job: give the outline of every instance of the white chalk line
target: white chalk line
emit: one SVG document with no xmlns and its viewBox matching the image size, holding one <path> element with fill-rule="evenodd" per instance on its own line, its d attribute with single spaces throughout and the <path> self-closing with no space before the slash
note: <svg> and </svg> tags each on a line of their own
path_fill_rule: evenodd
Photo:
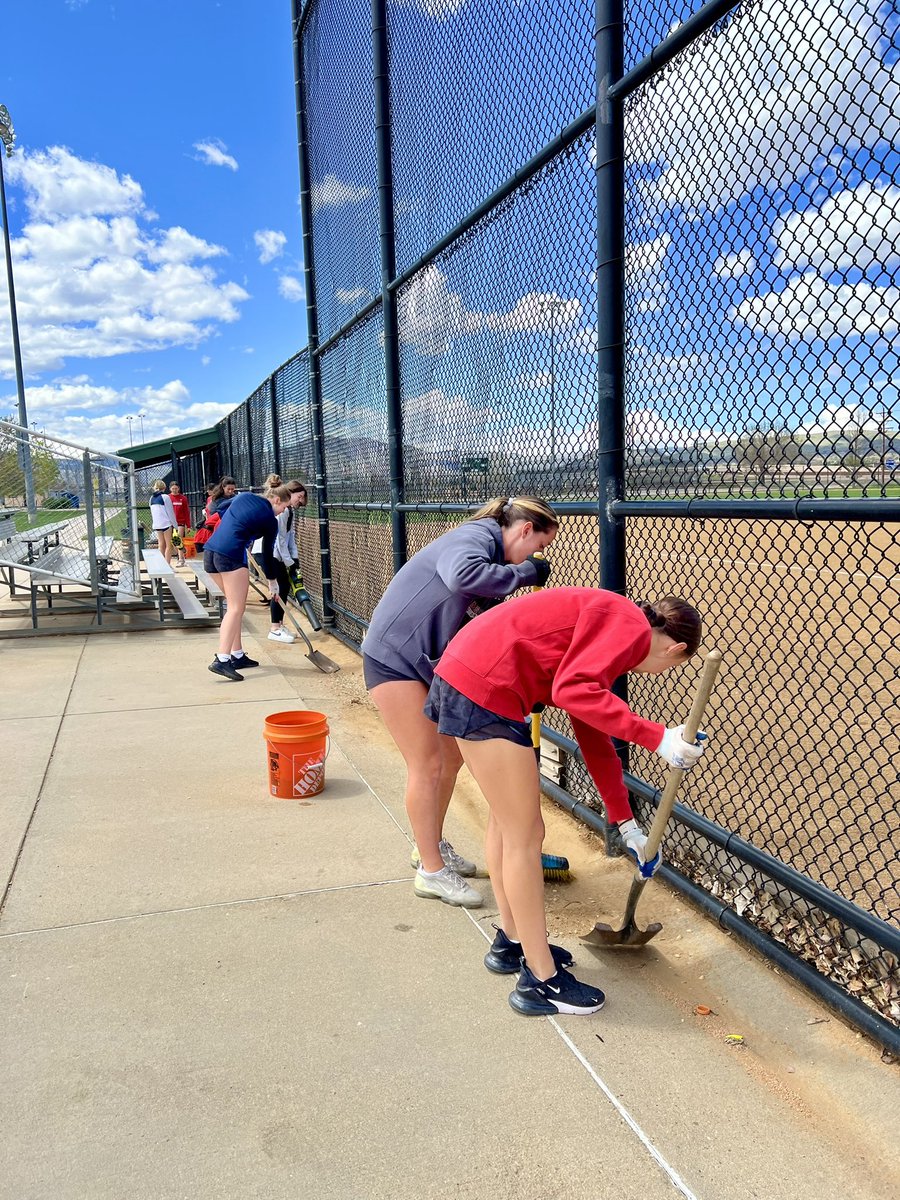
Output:
<svg viewBox="0 0 900 1200">
<path fill-rule="evenodd" d="M 622 1104 L 571 1040 L 555 1019 L 548 1018 L 549 1023 L 606 1097 L 624 1122 L 638 1138 L 652 1159 L 686 1200 L 699 1200 L 664 1157 L 641 1127 Z M 385 803 L 342 747 L 343 756 L 367 789 L 407 840 L 411 843 L 411 839 Z M 462 909 L 466 916 L 489 944 L 492 938 L 468 909 Z"/>
<path fill-rule="evenodd" d="M 707 562 L 717 568 L 743 572 L 780 573 L 833 581 L 858 583 L 862 586 L 875 584 L 888 586 L 900 592 L 900 574 L 884 575 L 876 572 L 848 571 L 843 568 L 833 569 L 827 577 L 825 573 L 826 567 L 813 565 L 805 566 L 780 562 L 745 560 L 736 560 L 732 558 L 721 559 L 711 555 L 706 555 Z"/>
<path fill-rule="evenodd" d="M 626 1124 L 639 1139 L 652 1159 L 665 1174 L 676 1189 L 688 1200 L 699 1200 L 652 1142 L 649 1137 L 618 1099 L 554 1018 L 547 1017 L 548 1022 L 600 1089 Z M 487 941 L 492 940 L 483 927 L 468 910 L 463 910 L 469 919 Z"/>
</svg>

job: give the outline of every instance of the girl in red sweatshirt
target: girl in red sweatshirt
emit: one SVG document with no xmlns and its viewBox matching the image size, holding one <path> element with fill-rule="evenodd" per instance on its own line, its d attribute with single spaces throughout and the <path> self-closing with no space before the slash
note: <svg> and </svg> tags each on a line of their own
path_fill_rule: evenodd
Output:
<svg viewBox="0 0 900 1200">
<path fill-rule="evenodd" d="M 583 757 L 606 805 L 609 821 L 617 822 L 628 850 L 648 877 L 659 867 L 659 855 L 647 864 L 642 853 L 647 838 L 634 821 L 612 735 L 659 753 L 669 764 L 684 768 L 695 765 L 704 747 L 683 741 L 683 726 L 671 729 L 636 715 L 609 689 L 617 678 L 629 671 L 655 674 L 685 663 L 700 645 L 700 615 L 687 602 L 669 596 L 651 606 L 637 604 L 615 593 L 592 588 L 559 587 L 512 600 L 479 616 L 451 640 L 438 665 L 425 710 L 440 732 L 456 737 L 464 760 L 490 806 L 485 853 L 502 924 L 484 963 L 497 973 L 521 973 L 509 1003 L 525 1015 L 596 1012 L 604 1002 L 603 992 L 578 981 L 564 969 L 573 960 L 565 949 L 547 944 L 541 857 L 544 830 L 541 816 L 539 778 L 531 744 L 528 715 L 540 706 L 553 705 L 568 712 Z"/>
</svg>

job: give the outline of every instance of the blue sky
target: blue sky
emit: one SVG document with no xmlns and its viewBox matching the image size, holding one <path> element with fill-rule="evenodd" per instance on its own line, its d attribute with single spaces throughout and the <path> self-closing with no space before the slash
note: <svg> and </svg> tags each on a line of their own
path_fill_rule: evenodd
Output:
<svg viewBox="0 0 900 1200">
<path fill-rule="evenodd" d="M 4 0 L 0 96 L 16 126 L 17 151 L 4 163 L 29 420 L 49 432 L 108 450 L 129 445 L 128 415 L 142 414 L 145 440 L 213 424 L 306 342 L 290 14 L 290 0 L 151 0 Z M 16 396 L 4 271 L 0 294 L 0 415 L 15 412 Z M 133 421 L 134 439 L 140 441 L 140 422 Z"/>
<path fill-rule="evenodd" d="M 305 342 L 289 0 L 250 5 L 232 0 L 6 0 L 1 97 L 15 120 L 23 152 L 9 164 L 9 193 L 30 416 L 49 431 L 106 448 L 128 445 L 128 416 L 143 411 L 147 439 L 212 424 Z M 706 40 L 701 59 L 689 50 L 627 108 L 628 440 L 637 447 L 677 450 L 703 442 L 729 446 L 756 421 L 799 432 L 813 444 L 833 438 L 849 423 L 877 432 L 886 413 L 900 417 L 900 33 L 894 0 L 822 0 L 800 24 L 786 0 L 759 0 Z M 421 272 L 399 296 L 408 440 L 456 456 L 514 449 L 535 461 L 594 452 L 597 432 L 594 157 L 589 133 L 503 213 Z M 390 5 L 398 262 L 401 270 L 591 101 L 593 0 L 548 7 L 543 0 L 396 0 Z M 323 338 L 368 301 L 377 285 L 377 205 L 367 0 L 319 0 L 313 12 L 320 58 L 310 65 L 317 283 Z M 383 353 L 377 316 L 325 360 L 325 410 L 334 434 L 348 429 L 384 440 Z M 648 50 L 689 6 L 648 1 L 629 9 L 628 65 Z M 14 410 L 11 347 L 0 324 L 0 369 L 9 381 L 5 411 Z"/>
</svg>

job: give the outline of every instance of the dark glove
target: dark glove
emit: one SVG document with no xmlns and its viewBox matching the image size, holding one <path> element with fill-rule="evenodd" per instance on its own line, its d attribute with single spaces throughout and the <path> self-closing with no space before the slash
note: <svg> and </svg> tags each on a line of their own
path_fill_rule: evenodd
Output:
<svg viewBox="0 0 900 1200">
<path fill-rule="evenodd" d="M 549 578 L 551 569 L 549 561 L 544 558 L 531 555 L 525 561 L 533 566 L 535 570 L 536 578 L 534 582 L 534 586 L 543 587 Z"/>
</svg>

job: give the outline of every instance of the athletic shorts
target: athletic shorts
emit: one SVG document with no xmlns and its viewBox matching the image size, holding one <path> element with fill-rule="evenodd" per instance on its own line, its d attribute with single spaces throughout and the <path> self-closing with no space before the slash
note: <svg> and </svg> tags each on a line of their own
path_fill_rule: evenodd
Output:
<svg viewBox="0 0 900 1200">
<path fill-rule="evenodd" d="M 364 683 L 367 690 L 371 691 L 374 687 L 387 682 L 415 682 L 422 683 L 428 686 L 427 681 L 422 679 L 409 668 L 409 673 L 405 674 L 383 664 L 363 653 L 363 669 Z"/>
<path fill-rule="evenodd" d="M 532 748 L 531 730 L 529 721 L 511 720 L 478 705 L 440 677 L 436 675 L 430 687 L 424 710 L 425 715 L 437 724 L 439 733 L 467 740 L 479 740 L 504 739 L 527 748 Z"/>
<path fill-rule="evenodd" d="M 203 555 L 203 569 L 208 574 L 223 574 L 247 567 L 247 562 L 237 560 L 212 550 L 206 549 Z"/>
</svg>

